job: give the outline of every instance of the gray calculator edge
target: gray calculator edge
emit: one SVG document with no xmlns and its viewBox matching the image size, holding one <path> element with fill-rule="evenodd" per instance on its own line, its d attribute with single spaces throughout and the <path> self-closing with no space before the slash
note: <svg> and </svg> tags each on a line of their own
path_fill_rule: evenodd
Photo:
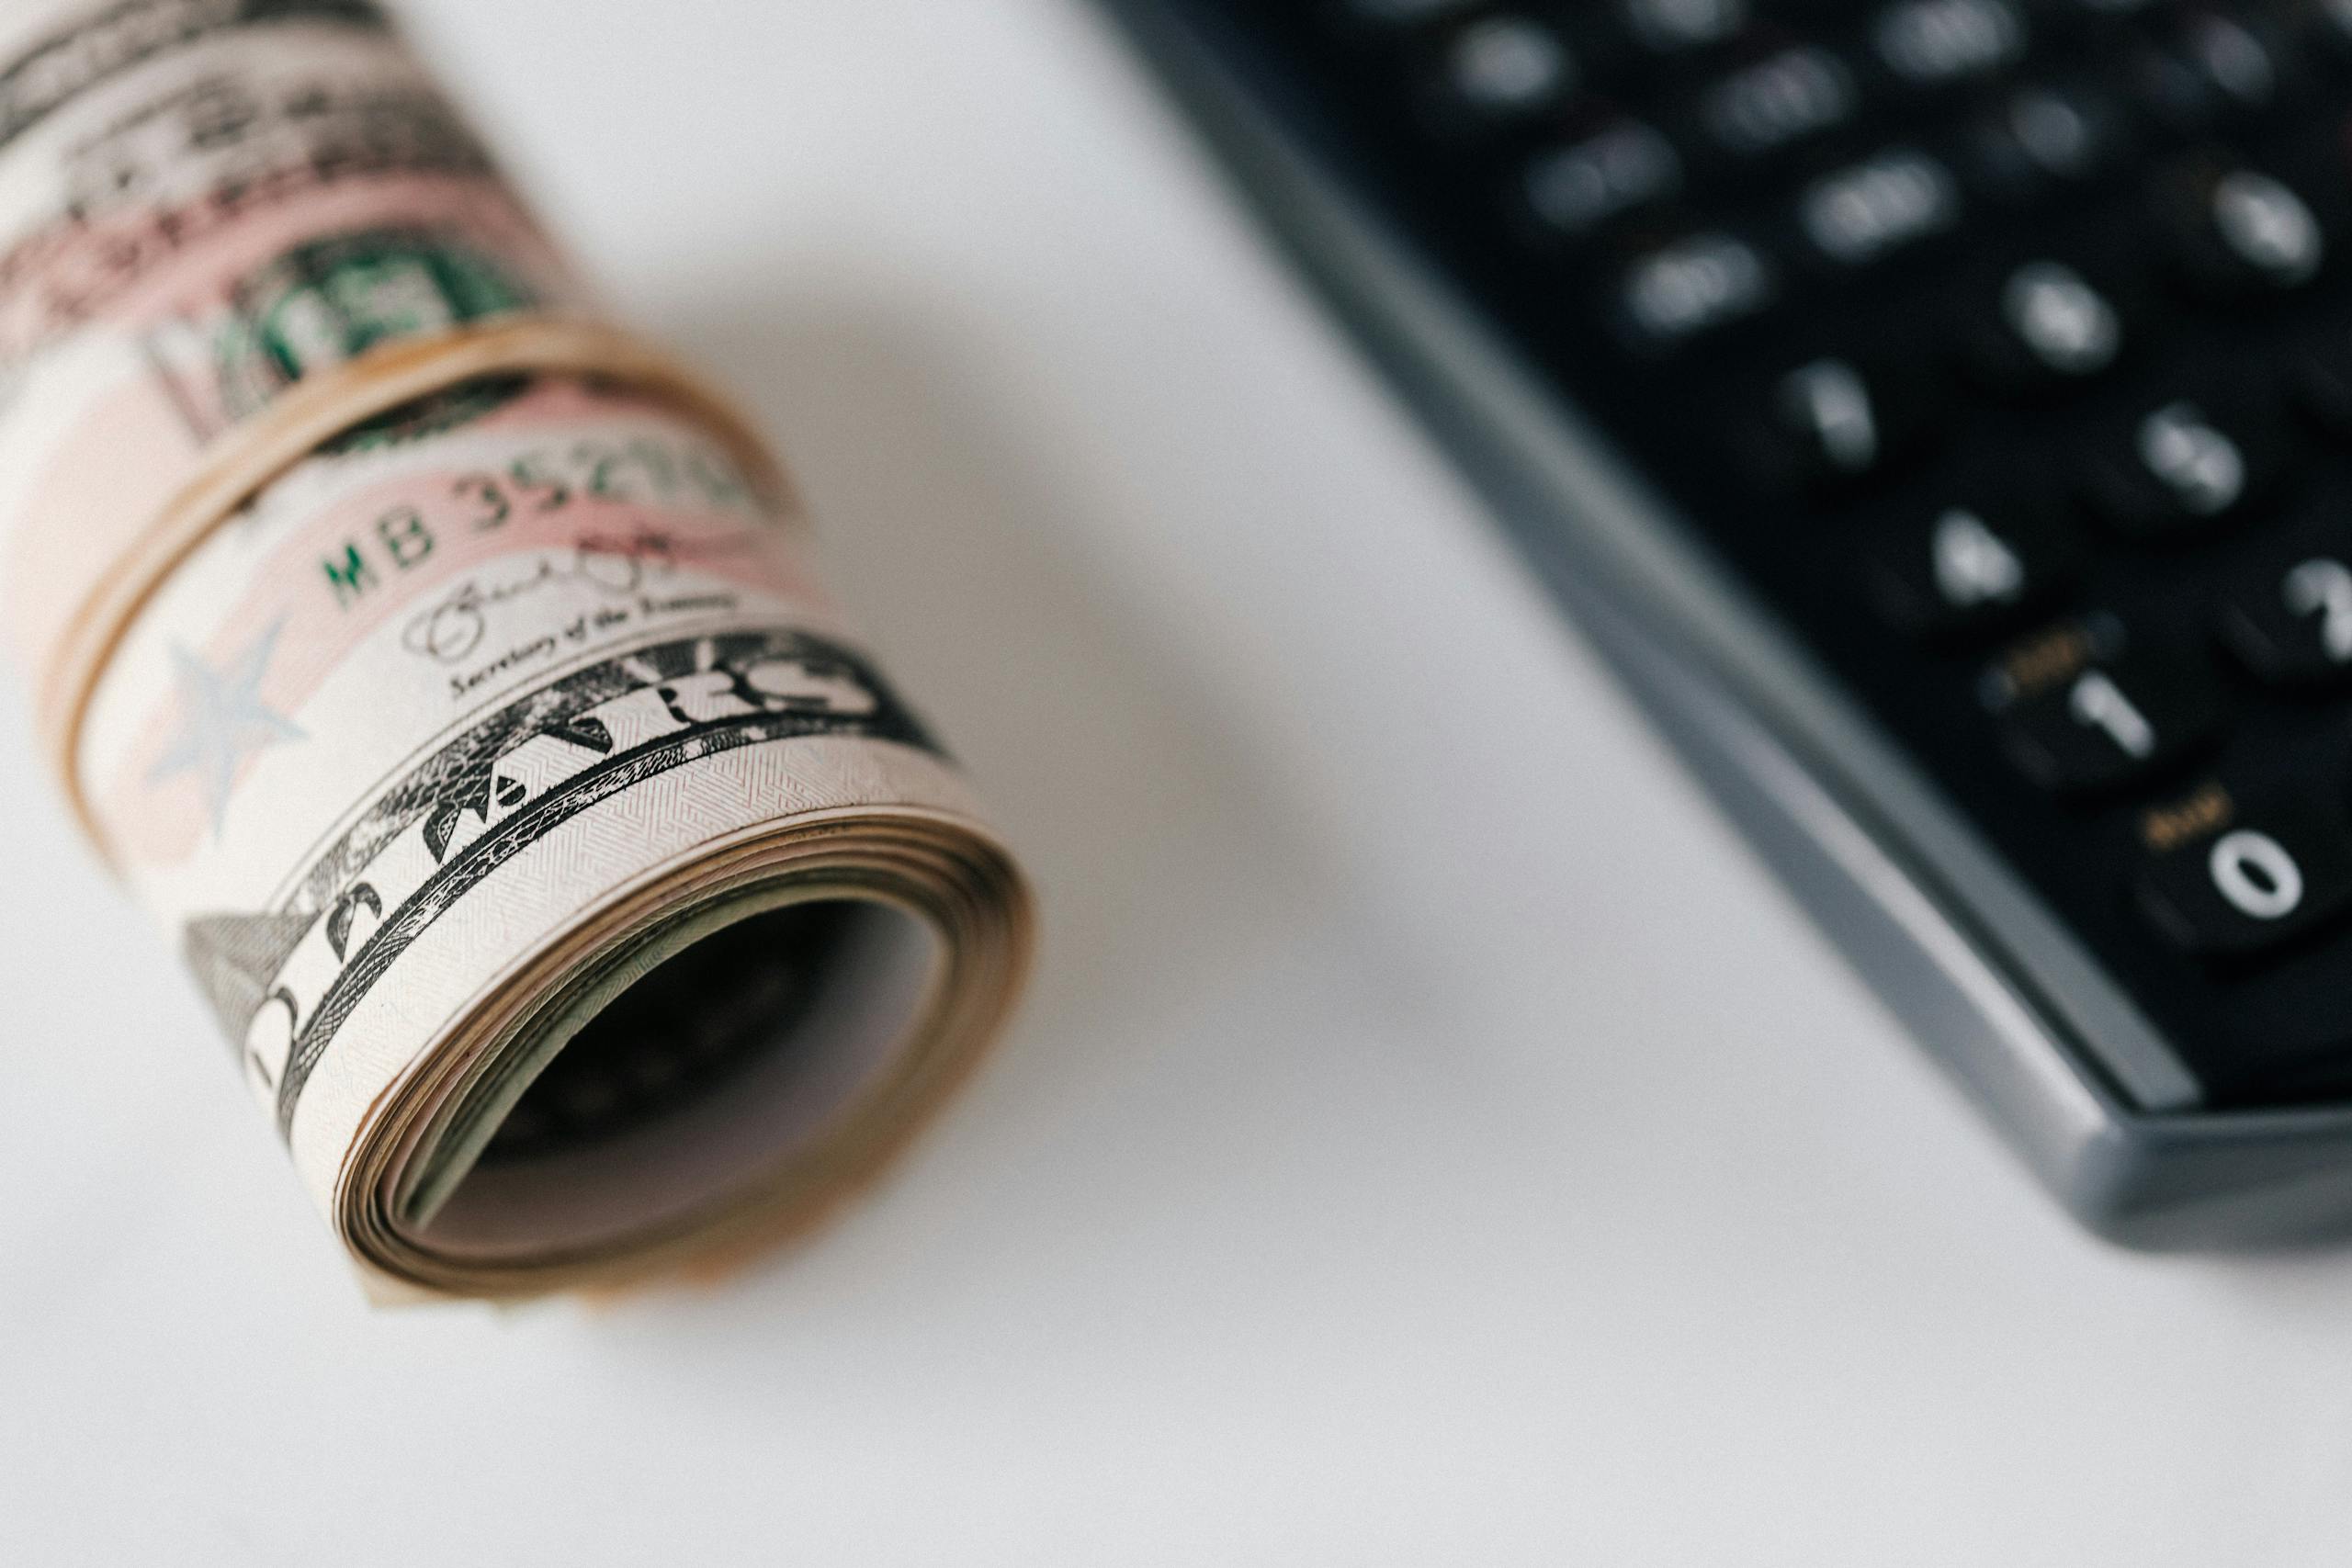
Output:
<svg viewBox="0 0 2352 1568">
<path fill-rule="evenodd" d="M 2155 1030 L 2034 895 L 1705 551 L 1697 537 L 1376 214 L 1161 0 L 1103 0 L 1338 315 L 1484 494 L 1523 556 L 1726 811 L 1848 956 L 2068 1209 L 2099 1235 L 2144 1248 L 2256 1247 L 2352 1238 L 2352 1106 L 2220 1112 L 2199 1110 L 2197 1086 Z"/>
</svg>

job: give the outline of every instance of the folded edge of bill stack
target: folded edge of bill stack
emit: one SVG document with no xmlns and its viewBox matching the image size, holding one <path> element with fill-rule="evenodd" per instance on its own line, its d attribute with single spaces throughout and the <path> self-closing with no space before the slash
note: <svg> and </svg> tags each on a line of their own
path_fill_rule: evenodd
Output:
<svg viewBox="0 0 2352 1568">
<path fill-rule="evenodd" d="M 17 0 L 0 19 L 0 610 L 63 790 L 102 855 L 172 936 L 312 1197 L 378 1298 L 507 1297 L 616 1285 L 735 1257 L 808 1226 L 876 1172 L 966 1075 L 1018 999 L 1033 938 L 1026 885 L 956 772 L 811 573 L 796 497 L 753 429 L 691 373 L 609 323 L 371 0 Z"/>
</svg>

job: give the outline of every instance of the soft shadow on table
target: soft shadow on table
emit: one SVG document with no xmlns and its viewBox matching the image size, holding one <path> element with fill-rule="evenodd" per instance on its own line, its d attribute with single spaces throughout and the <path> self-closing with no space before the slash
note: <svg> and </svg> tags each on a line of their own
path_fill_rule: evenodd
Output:
<svg viewBox="0 0 2352 1568">
<path fill-rule="evenodd" d="M 786 1254 L 723 1287 L 726 1300 L 655 1294 L 641 1309 L 785 1319 L 808 1308 L 802 1294 L 956 1293 L 960 1270 L 1001 1274 L 1012 1260 L 975 1256 L 952 1232 L 966 1222 L 1006 1236 L 1002 1202 L 1059 1200 L 1050 1171 L 1015 1169 L 1105 1094 L 1133 1092 L 1134 1054 L 1180 1032 L 1207 977 L 1281 948 L 1306 900 L 1328 904 L 1330 867 L 1317 865 L 1312 814 L 1286 795 L 1191 674 L 1169 614 L 1119 582 L 1097 547 L 1104 521 L 1035 436 L 1023 432 L 985 360 L 954 347 L 954 333 L 865 301 L 760 300 L 730 279 L 725 314 L 675 316 L 654 328 L 746 400 L 779 441 L 815 515 L 825 575 L 871 637 L 884 666 L 967 770 L 1038 884 L 1045 946 L 1033 991 L 1013 1032 L 972 1091 L 883 1189 L 919 1212 L 890 1213 L 891 1250 L 928 1255 L 878 1260 L 860 1240 L 864 1209 L 796 1254 Z M 1110 1197 L 1100 1190 L 1067 1195 L 1093 1215 Z M 1129 1193 L 1120 1202 L 1179 1203 L 1182 1194 Z M 943 1168 L 972 1190 L 940 1190 Z"/>
<path fill-rule="evenodd" d="M 595 1320 L 607 1352 L 650 1368 L 728 1376 L 729 1348 L 771 1344 L 794 1366 L 863 1344 L 871 1356 L 919 1346 L 941 1316 L 1018 1317 L 1070 1285 L 1071 1311 L 1104 1309 L 1100 1271 L 1125 1269 L 1139 1291 L 1156 1275 L 1150 1258 L 1114 1258 L 1126 1238 L 1184 1230 L 1199 1197 L 1167 1151 L 1198 1139 L 1200 1172 L 1217 1163 L 1212 1145 L 1246 1135 L 1244 1111 L 1219 1125 L 1217 1101 L 1282 1103 L 1283 1042 L 1255 1036 L 1245 999 L 1220 1013 L 1215 999 L 1358 903 L 1326 815 L 1299 796 L 1210 680 L 1174 611 L 1137 581 L 1136 556 L 1115 546 L 1138 529 L 1181 527 L 1182 517 L 1108 515 L 1097 454 L 1059 451 L 974 336 L 874 293 L 774 295 L 734 274 L 707 291 L 707 314 L 689 302 L 651 326 L 744 398 L 791 462 L 814 512 L 827 576 L 870 633 L 884 664 L 966 766 L 1040 886 L 1046 941 L 1030 1003 L 995 1061 L 905 1164 L 831 1229 L 714 1289 L 652 1292 Z M 2266 1314 L 2331 1321 L 2341 1314 L 2352 1251 L 2328 1250 L 2173 1261 Z M 1384 951 L 1346 967 L 1374 976 L 1410 960 Z M 1595 931 L 1589 962 L 1609 963 L 1610 945 Z M 1300 1127 L 1301 1157 L 1314 1158 L 1314 1130 Z"/>
</svg>

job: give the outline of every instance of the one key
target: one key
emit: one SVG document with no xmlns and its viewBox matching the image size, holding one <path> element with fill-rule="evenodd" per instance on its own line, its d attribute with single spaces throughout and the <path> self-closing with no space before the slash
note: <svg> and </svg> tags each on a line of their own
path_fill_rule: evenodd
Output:
<svg viewBox="0 0 2352 1568">
<path fill-rule="evenodd" d="M 2219 631 L 2225 644 L 2252 674 L 2268 684 L 2309 687 L 2337 683 L 2352 676 L 2352 530 L 2316 528 L 2301 534 L 2294 546 L 2266 551 L 2258 561 L 2233 575 L 2222 590 L 2217 611 Z"/>
<path fill-rule="evenodd" d="M 2340 916 L 2352 903 L 2352 828 L 2341 807 L 2314 793 L 2296 793 L 2260 806 L 2241 805 L 2221 784 L 2209 784 L 2182 801 L 2144 812 L 2140 829 L 2149 858 L 2137 878 L 2138 901 L 2148 919 L 2170 942 L 2193 953 L 2212 958 L 2243 958 L 2276 946 Z"/>
<path fill-rule="evenodd" d="M 2052 792 L 2073 797 L 2109 793 L 2154 776 L 2192 756 L 2213 738 L 2222 718 L 2221 690 L 2209 665 L 2187 650 L 2126 649 L 2112 655 L 2099 653 L 2087 638 L 2050 654 L 2035 644 L 2012 651 L 1991 677 L 1996 694 L 2008 693 L 2001 722 L 2007 752 L 2023 773 Z"/>
<path fill-rule="evenodd" d="M 2160 185 L 2155 207 L 2165 225 L 2171 255 L 2184 280 L 2199 294 L 2217 300 L 2243 300 L 2278 295 L 2301 288 L 2317 277 L 2330 258 L 2333 238 L 2312 202 L 2286 181 L 2256 168 L 2199 161 L 2177 171 Z"/>
<path fill-rule="evenodd" d="M 2243 518 L 2268 497 L 2290 456 L 2267 398 L 2243 397 L 2173 399 L 2107 429 L 2091 441 L 2084 472 L 2085 493 L 2106 522 L 2120 534 L 2148 539 L 2182 535 Z"/>
<path fill-rule="evenodd" d="M 1822 357 L 1796 367 L 1770 384 L 1762 417 L 1752 420 L 1741 446 L 1754 477 L 1769 488 L 1835 491 L 1880 478 L 1917 451 L 1928 427 L 1931 390 L 1928 376 L 1917 366 L 1895 360 L 1860 361 L 1843 357 Z"/>
<path fill-rule="evenodd" d="M 1937 507 L 1899 523 L 1874 539 L 1867 551 L 1867 581 L 1871 600 L 1883 616 L 1898 629 L 1923 639 L 1958 641 L 2011 626 L 2021 614 L 2047 605 L 2074 578 L 2082 560 L 2079 542 L 2049 508 L 2012 500 L 1985 505 L 1958 504 Z"/>
<path fill-rule="evenodd" d="M 1961 321 L 1962 352 L 1973 375 L 1989 389 L 2014 399 L 2037 398 L 2091 382 L 2111 369 L 2122 356 L 2127 344 L 2125 294 L 2119 288 L 2095 281 L 2066 262 L 2041 256 L 1999 273 Z"/>
</svg>

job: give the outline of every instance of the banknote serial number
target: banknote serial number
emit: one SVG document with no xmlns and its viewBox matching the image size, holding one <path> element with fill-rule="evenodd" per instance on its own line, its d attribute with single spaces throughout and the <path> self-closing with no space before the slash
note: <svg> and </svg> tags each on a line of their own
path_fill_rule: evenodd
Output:
<svg viewBox="0 0 2352 1568">
<path fill-rule="evenodd" d="M 499 468 L 465 472 L 448 480 L 445 491 L 424 502 L 404 502 L 380 513 L 365 530 L 338 541 L 320 560 L 323 584 L 340 609 L 353 609 L 389 583 L 425 564 L 447 537 L 489 535 L 592 505 L 648 505 L 715 512 L 766 525 L 775 517 L 737 466 L 717 450 L 643 437 L 615 441 L 581 441 L 553 451 L 526 452 Z M 618 553 L 624 557 L 674 556 L 677 547 L 662 531 L 639 525 Z"/>
</svg>

